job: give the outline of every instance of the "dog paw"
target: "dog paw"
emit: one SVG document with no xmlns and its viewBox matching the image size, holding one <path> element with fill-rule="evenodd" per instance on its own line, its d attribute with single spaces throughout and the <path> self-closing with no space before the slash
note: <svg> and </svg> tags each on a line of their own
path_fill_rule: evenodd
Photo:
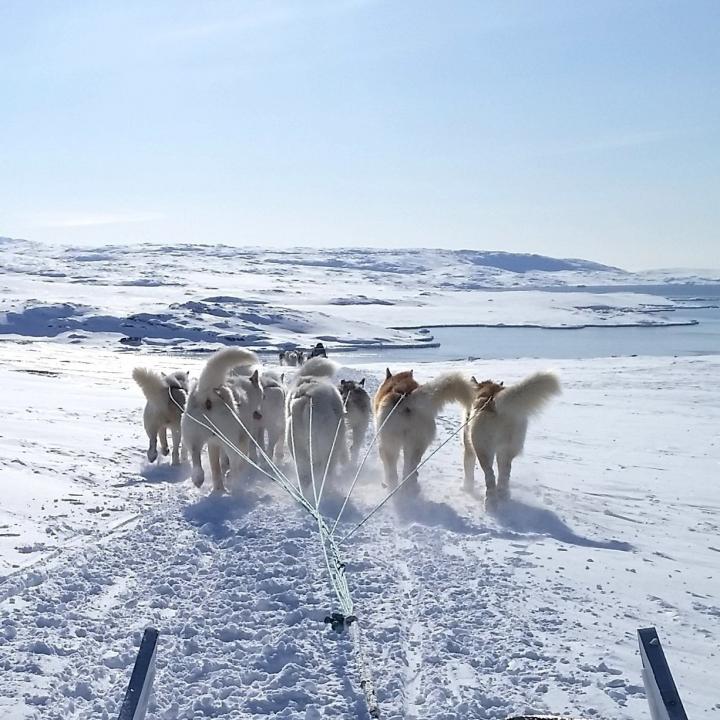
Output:
<svg viewBox="0 0 720 720">
<path fill-rule="evenodd" d="M 509 487 L 499 487 L 498 490 L 498 498 L 501 500 L 509 500 L 510 498 L 510 491 Z"/>
<path fill-rule="evenodd" d="M 182 463 L 181 462 L 179 457 L 173 457 L 171 461 L 171 465 L 174 466 L 178 466 Z"/>
<path fill-rule="evenodd" d="M 498 497 L 497 493 L 494 488 L 493 490 L 486 490 L 485 501 L 485 508 L 486 512 L 491 512 L 497 509 L 498 503 Z"/>
<path fill-rule="evenodd" d="M 161 451 L 164 456 L 167 456 L 169 453 L 170 452 L 168 447 L 163 447 L 162 446 Z"/>
<path fill-rule="evenodd" d="M 151 463 L 155 462 L 158 456 L 157 450 L 155 449 L 148 449 L 147 454 L 148 461 Z"/>
<path fill-rule="evenodd" d="M 194 471 L 192 475 L 192 481 L 195 486 L 199 488 L 203 485 L 205 477 L 203 471 Z"/>
</svg>

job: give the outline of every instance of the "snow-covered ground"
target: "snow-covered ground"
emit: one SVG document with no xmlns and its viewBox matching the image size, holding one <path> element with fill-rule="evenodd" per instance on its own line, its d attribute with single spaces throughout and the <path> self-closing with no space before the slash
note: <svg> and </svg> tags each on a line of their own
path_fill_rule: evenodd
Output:
<svg viewBox="0 0 720 720">
<path fill-rule="evenodd" d="M 641 292 L 655 283 L 718 283 L 718 276 L 662 272 L 634 274 L 583 260 L 562 260 L 532 255 L 436 250 L 403 251 L 363 249 L 268 251 L 260 249 L 202 245 L 166 246 L 153 245 L 107 246 L 93 249 L 49 246 L 20 240 L 0 239 L 0 335 L 46 337 L 67 343 L 117 345 L 120 339 L 133 336 L 148 347 L 185 351 L 224 344 L 241 344 L 260 349 L 314 344 L 319 338 L 337 349 L 362 347 L 427 345 L 433 335 L 406 328 L 460 324 L 553 327 L 668 325 L 693 321 L 673 315 L 678 304 L 660 295 Z M 618 291 L 599 294 L 590 289 L 599 287 Z"/>
<path fill-rule="evenodd" d="M 635 628 L 657 625 L 690 718 L 718 716 L 720 507 L 718 428 L 720 424 L 719 357 L 688 358 L 625 358 L 553 361 L 565 392 L 531 427 L 525 455 L 514 464 L 512 501 L 492 516 L 484 511 L 480 486 L 476 497 L 462 492 L 459 439 L 452 439 L 421 471 L 421 496 L 387 506 L 347 543 L 348 574 L 385 718 L 500 718 L 529 709 L 611 719 L 648 718 L 641 682 Z M 223 498 L 191 487 L 188 468 L 146 465 L 141 394 L 129 378 L 134 364 L 199 369 L 198 359 L 10 337 L 0 343 L 0 381 L 4 390 L 0 442 L 4 497 L 0 509 L 0 717 L 52 720 L 115 718 L 144 626 L 155 625 L 161 634 L 152 718 L 364 718 L 350 642 L 322 622 L 335 608 L 313 522 L 262 477 L 247 481 Z M 168 306 L 174 290 L 131 285 L 126 306 L 118 284 L 103 283 L 104 269 L 120 262 L 116 252 L 105 258 L 58 265 L 61 276 L 44 281 L 20 266 L 2 278 L 5 299 L 21 290 L 39 303 L 66 303 L 134 312 L 141 287 L 144 303 Z M 539 367 L 540 361 L 517 360 L 413 365 L 421 380 L 451 368 L 510 382 Z M 373 454 L 342 527 L 350 527 L 384 495 Z M 343 377 L 367 377 L 372 390 L 384 373 L 384 364 L 343 369 Z M 442 415 L 437 445 L 459 421 L 452 408 Z M 158 274 L 154 259 L 126 277 L 129 281 Z M 74 278 L 67 264 L 99 279 L 95 288 Z M 336 512 L 341 488 L 333 490 L 324 509 Z M 246 276 L 254 288 L 268 279 L 255 269 Z M 219 292 L 226 294 L 239 269 L 233 267 Z M 287 297 L 294 279 L 280 279 Z"/>
</svg>

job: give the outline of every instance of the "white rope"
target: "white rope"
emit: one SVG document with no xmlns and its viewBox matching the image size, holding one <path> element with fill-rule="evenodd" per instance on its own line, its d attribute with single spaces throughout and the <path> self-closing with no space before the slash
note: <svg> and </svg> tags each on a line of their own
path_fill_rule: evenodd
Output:
<svg viewBox="0 0 720 720">
<path fill-rule="evenodd" d="M 341 426 L 344 422 L 344 417 L 349 397 L 349 392 L 342 404 L 342 411 L 337 425 L 326 464 L 316 506 L 319 513 L 319 506 L 323 493 L 329 469 L 335 449 Z"/>
<path fill-rule="evenodd" d="M 493 398 L 489 398 L 480 408 L 475 411 L 458 427 L 431 453 L 418 464 L 380 503 L 340 540 L 342 544 L 347 540 L 385 505 L 417 472 L 426 463 L 443 447 L 454 437 L 470 423 L 473 418 L 488 406 L 491 402 Z"/>
<path fill-rule="evenodd" d="M 352 493 L 358 480 L 363 467 L 382 429 L 400 403 L 406 396 L 406 394 L 402 394 L 383 421 L 380 426 L 376 431 L 369 445 L 361 462 L 356 471 L 355 475 L 332 527 L 331 534 L 334 535 L 335 531 Z"/>
<path fill-rule="evenodd" d="M 315 481 L 312 459 L 312 399 L 310 409 L 310 446 L 311 476 L 316 503 L 315 507 L 304 497 L 301 486 L 295 487 L 271 460 L 269 464 L 275 474 L 270 474 L 253 461 L 234 444 L 206 414 L 202 414 L 207 423 L 201 421 L 176 403 L 190 419 L 209 430 L 224 442 L 227 446 L 260 472 L 281 487 L 316 520 L 321 544 L 331 586 L 343 612 L 343 625 L 349 628 L 353 638 L 356 654 L 360 679 L 360 686 L 364 694 L 370 716 L 374 718 L 380 718 L 378 701 L 361 641 L 360 630 L 357 620 L 353 615 L 353 603 L 345 573 L 345 564 L 341 558 L 339 550 L 331 532 L 319 511 L 319 498 Z M 291 412 L 291 444 L 296 467 L 294 433 Z M 238 416 L 229 408 L 234 418 L 248 435 L 254 440 Z M 325 469 L 324 482 L 332 455 L 332 449 Z M 259 450 L 267 457 L 262 449 L 256 444 Z M 339 432 L 339 425 L 335 437 Z"/>
<path fill-rule="evenodd" d="M 268 464 L 273 471 L 281 478 L 290 484 L 289 480 L 274 462 L 266 453 L 261 445 L 257 441 L 244 424 L 233 408 L 223 399 L 223 403 L 243 430 L 249 437 L 262 457 Z"/>
</svg>

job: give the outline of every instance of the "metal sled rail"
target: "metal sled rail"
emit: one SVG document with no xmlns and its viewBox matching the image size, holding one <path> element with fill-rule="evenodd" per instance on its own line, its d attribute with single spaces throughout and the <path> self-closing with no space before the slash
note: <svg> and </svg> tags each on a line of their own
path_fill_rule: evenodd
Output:
<svg viewBox="0 0 720 720">
<path fill-rule="evenodd" d="M 652 720 L 688 720 L 655 627 L 637 630 L 642 662 L 642 674 L 648 703 Z M 149 627 L 144 634 L 126 693 L 120 711 L 118 720 L 144 720 L 146 714 L 155 673 L 155 666 L 158 636 L 158 631 Z M 579 718 L 573 719 L 554 715 L 517 715 L 507 720 L 583 720 Z"/>
</svg>

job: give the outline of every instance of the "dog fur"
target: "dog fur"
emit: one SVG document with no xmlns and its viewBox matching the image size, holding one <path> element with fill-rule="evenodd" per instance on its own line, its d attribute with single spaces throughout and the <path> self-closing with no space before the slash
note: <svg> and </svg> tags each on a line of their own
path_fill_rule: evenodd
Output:
<svg viewBox="0 0 720 720">
<path fill-rule="evenodd" d="M 250 437 L 239 425 L 235 416 L 239 417 L 245 427 L 252 431 L 255 412 L 259 414 L 263 395 L 256 374 L 254 382 L 252 377 L 238 378 L 233 382 L 229 377 L 230 370 L 238 366 L 251 366 L 257 364 L 258 359 L 254 352 L 241 348 L 225 348 L 211 356 L 189 394 L 185 413 L 182 420 L 182 437 L 184 445 L 190 453 L 193 468 L 192 477 L 195 486 L 200 487 L 204 481 L 204 472 L 202 466 L 202 450 L 207 444 L 213 482 L 215 492 L 225 492 L 221 458 L 221 451 L 227 452 L 231 467 L 239 471 L 244 463 L 221 437 L 223 435 L 246 455 L 250 445 Z M 214 426 L 218 429 L 209 429 L 198 423 Z"/>
<path fill-rule="evenodd" d="M 335 473 L 339 464 L 347 462 L 347 451 L 342 397 L 331 381 L 339 366 L 324 358 L 316 357 L 308 360 L 295 376 L 287 396 L 287 410 L 288 420 L 286 439 L 296 466 L 297 473 L 301 486 L 305 489 L 310 485 L 313 477 L 319 486 L 327 469 L 328 478 Z M 310 421 L 312 406 L 312 428 Z M 331 453 L 334 438 L 335 446 Z"/>
<path fill-rule="evenodd" d="M 415 379 L 412 370 L 393 374 L 387 368 L 386 378 L 374 397 L 373 406 L 379 441 L 379 453 L 384 467 L 386 484 L 393 489 L 398 485 L 397 467 L 401 451 L 403 455 L 403 481 L 416 485 L 418 477 L 417 467 L 436 434 L 436 416 L 444 405 L 451 402 L 460 402 L 465 408 L 472 400 L 473 395 L 470 383 L 458 373 L 448 373 L 421 385 Z"/>
<path fill-rule="evenodd" d="M 260 379 L 263 390 L 263 396 L 261 408 L 261 417 L 256 438 L 259 445 L 270 459 L 277 463 L 282 461 L 284 450 L 284 439 L 286 427 L 286 418 L 285 414 L 286 394 L 284 382 L 284 375 L 279 375 L 271 371 L 265 371 L 261 374 Z"/>
<path fill-rule="evenodd" d="M 466 406 L 466 421 L 470 420 L 463 431 L 465 490 L 474 490 L 474 470 L 476 457 L 484 473 L 486 486 L 486 503 L 491 506 L 497 498 L 508 498 L 510 494 L 509 484 L 512 462 L 523 450 L 529 418 L 540 411 L 553 397 L 561 392 L 559 380 L 553 373 L 541 372 L 529 376 L 520 382 L 508 387 L 489 380 L 479 382 L 473 377 L 471 381 L 474 397 L 471 403 Z M 498 472 L 496 479 L 493 466 L 496 456 Z"/>
<path fill-rule="evenodd" d="M 370 397 L 365 388 L 365 377 L 358 382 L 350 380 L 341 380 L 339 387 L 340 392 L 345 408 L 345 421 L 348 428 L 352 433 L 352 441 L 350 453 L 351 463 L 356 464 L 370 421 L 372 413 L 372 405 Z"/>
<path fill-rule="evenodd" d="M 147 368 L 135 367 L 131 376 L 140 387 L 146 399 L 143 417 L 144 426 L 149 440 L 147 455 L 149 462 L 153 462 L 158 458 L 157 443 L 159 439 L 162 454 L 167 456 L 169 452 L 167 436 L 167 430 L 170 429 L 173 441 L 172 456 L 172 465 L 180 464 L 181 426 L 181 419 L 188 395 L 188 373 L 180 370 L 167 375 Z"/>
</svg>

